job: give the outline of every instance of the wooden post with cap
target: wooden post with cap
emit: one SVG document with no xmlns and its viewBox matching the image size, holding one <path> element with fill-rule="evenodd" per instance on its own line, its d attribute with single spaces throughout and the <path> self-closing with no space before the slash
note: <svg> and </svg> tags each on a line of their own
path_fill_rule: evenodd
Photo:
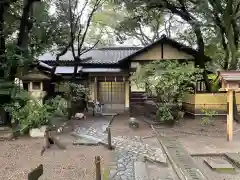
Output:
<svg viewBox="0 0 240 180">
<path fill-rule="evenodd" d="M 221 80 L 221 85 L 222 87 L 218 90 L 221 91 L 227 92 L 228 103 L 227 120 L 227 139 L 230 143 L 232 141 L 233 137 L 233 118 L 234 120 L 233 111 L 233 93 L 235 92 L 239 92 L 240 90 L 240 71 L 223 71 L 218 73 Z"/>
<path fill-rule="evenodd" d="M 233 135 L 233 90 L 229 90 L 228 93 L 228 101 L 229 99 L 228 107 L 229 105 L 228 109 L 229 111 L 228 110 L 227 126 L 227 139 L 228 141 L 232 141 Z"/>
<path fill-rule="evenodd" d="M 95 156 L 95 160 L 96 172 L 96 180 L 101 180 L 101 167 L 100 162 L 101 164 L 100 160 L 100 156 Z"/>
</svg>

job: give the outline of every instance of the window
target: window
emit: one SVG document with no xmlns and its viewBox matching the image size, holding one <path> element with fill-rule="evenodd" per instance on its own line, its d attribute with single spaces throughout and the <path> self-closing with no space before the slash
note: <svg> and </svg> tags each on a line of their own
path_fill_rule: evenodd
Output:
<svg viewBox="0 0 240 180">
<path fill-rule="evenodd" d="M 41 90 L 41 82 L 32 82 L 32 90 Z"/>
</svg>

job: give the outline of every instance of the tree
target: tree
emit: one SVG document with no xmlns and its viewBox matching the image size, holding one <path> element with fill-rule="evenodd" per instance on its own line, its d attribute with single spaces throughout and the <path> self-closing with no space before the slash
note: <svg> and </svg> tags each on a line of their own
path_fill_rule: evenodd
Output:
<svg viewBox="0 0 240 180">
<path fill-rule="evenodd" d="M 172 14 L 168 14 L 158 11 L 154 11 L 144 12 L 141 8 L 137 8 L 137 10 L 132 11 L 123 6 L 109 0 L 104 3 L 102 10 L 96 13 L 94 18 L 96 18 L 99 24 L 102 28 L 106 29 L 108 34 L 112 37 L 115 37 L 119 43 L 123 43 L 128 40 L 137 40 L 136 42 L 141 45 L 145 46 L 154 42 L 160 38 L 162 34 L 167 34 L 170 38 L 171 32 L 170 30 L 172 27 L 177 28 L 172 22 L 175 20 Z"/>
<path fill-rule="evenodd" d="M 230 1 L 223 0 L 217 1 L 211 0 L 209 0 L 205 3 L 209 3 L 207 5 L 209 6 L 208 10 L 214 22 L 216 27 L 220 34 L 221 38 L 222 46 L 225 52 L 224 66 L 224 70 L 229 68 L 235 70 L 237 69 L 238 60 L 237 59 L 237 53 L 239 42 L 239 35 L 240 35 L 238 19 L 240 11 L 239 12 L 240 2 L 239 0 L 228 0 Z"/>
<path fill-rule="evenodd" d="M 185 92 L 194 92 L 194 88 L 196 83 L 201 77 L 199 74 L 200 70 L 196 68 L 193 68 L 191 64 L 181 64 L 174 60 L 170 60 L 166 61 L 156 61 L 148 64 L 142 67 L 134 74 L 133 79 L 139 87 L 147 85 L 147 90 L 149 94 L 155 98 L 155 102 L 158 109 L 157 115 L 160 121 L 168 122 L 173 123 L 178 120 L 179 120 L 181 112 L 181 104 L 183 96 Z"/>
<path fill-rule="evenodd" d="M 133 11 L 136 8 L 141 8 L 143 12 L 156 11 L 157 11 L 161 12 L 166 11 L 173 14 L 178 16 L 190 25 L 195 34 L 197 41 L 196 40 L 198 49 L 197 47 L 198 55 L 197 53 L 196 64 L 200 66 L 199 67 L 203 69 L 203 76 L 207 90 L 211 91 L 211 87 L 209 81 L 205 65 L 205 49 L 203 37 L 201 29 L 201 24 L 198 18 L 192 13 L 190 12 L 194 12 L 194 7 L 191 1 L 185 1 L 179 0 L 175 1 L 165 0 L 161 1 L 149 0 L 148 1 L 144 0 L 140 0 L 140 1 L 136 0 L 126 1 L 124 0 L 123 2 L 128 9 Z M 114 0 L 119 3 L 123 3 L 120 1 Z"/>
<path fill-rule="evenodd" d="M 76 82 L 76 78 L 78 71 L 78 65 L 82 60 L 81 56 L 85 53 L 94 48 L 98 43 L 100 38 L 96 39 L 96 41 L 92 44 L 86 43 L 86 40 L 89 34 L 90 28 L 93 19 L 94 13 L 98 11 L 102 4 L 103 0 L 89 0 L 81 1 L 81 3 L 77 0 L 64 0 L 62 1 L 56 1 L 55 5 L 56 9 L 57 18 L 59 19 L 61 23 L 65 25 L 68 33 L 66 33 L 67 39 L 65 45 L 58 53 L 56 57 L 55 65 L 53 66 L 51 74 L 54 75 L 57 65 L 58 67 L 60 57 L 65 54 L 69 50 L 71 50 L 74 61 L 74 71 L 72 75 L 72 82 L 74 83 Z M 70 120 L 73 112 L 74 100 L 70 97 L 74 97 L 71 95 L 69 95 L 69 104 L 70 102 L 69 109 L 68 117 Z M 69 86 L 70 90 L 70 94 L 74 94 L 74 86 Z"/>
</svg>

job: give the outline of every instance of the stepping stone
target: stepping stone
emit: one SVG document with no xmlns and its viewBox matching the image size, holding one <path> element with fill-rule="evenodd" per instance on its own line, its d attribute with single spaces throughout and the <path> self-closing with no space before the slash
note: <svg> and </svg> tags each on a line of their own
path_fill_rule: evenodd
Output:
<svg viewBox="0 0 240 180">
<path fill-rule="evenodd" d="M 140 161 L 135 161 L 134 164 L 135 176 L 135 180 L 149 180 L 148 172 L 147 171 L 147 167 L 145 163 Z"/>
<path fill-rule="evenodd" d="M 93 140 L 83 139 L 78 139 L 74 141 L 73 144 L 74 145 L 82 145 L 91 146 L 95 146 L 99 145 L 99 142 Z"/>
<path fill-rule="evenodd" d="M 239 169 L 240 167 L 240 154 L 238 153 L 225 153 L 226 158 L 236 165 Z"/>
<path fill-rule="evenodd" d="M 220 159 L 204 159 L 204 162 L 211 168 L 216 171 L 221 172 L 230 172 L 235 171 L 235 170 L 234 166 L 227 161 L 228 160 Z"/>
<path fill-rule="evenodd" d="M 115 116 L 119 114 L 116 113 L 102 113 L 102 116 Z"/>
</svg>

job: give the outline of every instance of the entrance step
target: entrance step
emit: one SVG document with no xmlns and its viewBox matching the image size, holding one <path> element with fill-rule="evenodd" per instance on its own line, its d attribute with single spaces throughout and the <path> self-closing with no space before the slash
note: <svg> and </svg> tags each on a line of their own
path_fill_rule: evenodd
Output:
<svg viewBox="0 0 240 180">
<path fill-rule="evenodd" d="M 12 129 L 8 127 L 0 127 L 0 140 L 11 140 L 13 136 L 13 134 Z"/>
<path fill-rule="evenodd" d="M 239 168 L 240 168 L 240 154 L 238 153 L 225 153 L 226 158 Z"/>
<path fill-rule="evenodd" d="M 154 163 L 147 161 L 146 162 L 147 170 L 149 175 L 149 179 L 152 180 L 179 180 L 179 178 L 177 176 L 170 163 L 168 161 L 168 165 L 166 166 L 167 165 L 162 165 L 158 163 Z"/>
<path fill-rule="evenodd" d="M 219 172 L 235 172 L 235 167 L 226 160 L 224 159 L 206 159 L 208 158 L 204 159 L 204 162 L 213 170 Z"/>
<path fill-rule="evenodd" d="M 136 161 L 134 163 L 134 170 L 135 180 L 149 180 L 149 176 L 147 171 L 147 167 L 145 163 L 146 162 Z"/>
</svg>

